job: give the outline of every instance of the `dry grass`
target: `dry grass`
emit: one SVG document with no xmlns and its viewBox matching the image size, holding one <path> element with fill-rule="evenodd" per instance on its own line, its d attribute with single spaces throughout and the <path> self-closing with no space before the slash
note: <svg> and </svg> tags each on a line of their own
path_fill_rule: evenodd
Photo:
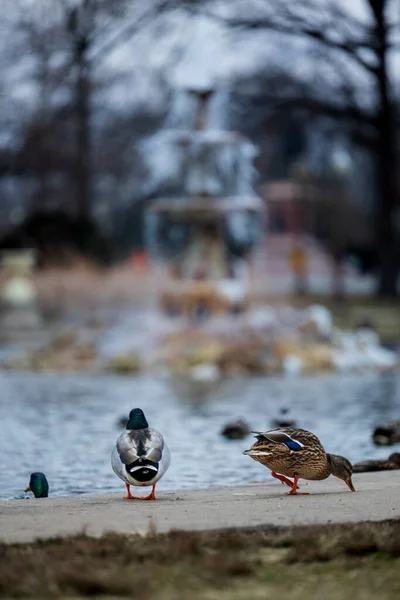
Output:
<svg viewBox="0 0 400 600">
<path fill-rule="evenodd" d="M 139 307 L 146 306 L 154 295 L 158 281 L 149 274 L 137 272 L 129 263 L 106 269 L 97 268 L 87 263 L 83 262 L 70 269 L 49 269 L 35 272 L 34 281 L 42 305 L 49 316 L 58 316 L 66 312 L 104 307 L 134 306 Z"/>
<path fill-rule="evenodd" d="M 306 527 L 283 530 L 268 528 L 263 530 L 210 532 L 174 532 L 160 535 L 151 532 L 147 537 L 108 535 L 98 539 L 81 536 L 23 545 L 0 545 L 0 598 L 80 598 L 85 597 L 114 598 L 134 598 L 138 600 L 168 600 L 276 598 L 295 600 L 307 597 L 327 599 L 372 600 L 376 595 L 387 600 L 399 597 L 400 591 L 400 520 L 376 524 L 370 523 L 354 525 Z"/>
<path fill-rule="evenodd" d="M 140 272 L 129 261 L 110 268 L 98 268 L 85 260 L 75 262 L 71 268 L 50 268 L 35 272 L 34 280 L 42 301 L 50 307 L 66 307 L 78 305 L 86 308 L 94 306 L 108 306 L 137 304 L 144 305 L 151 299 L 163 280 L 163 276 L 159 270 Z M 382 321 L 383 328 L 387 330 L 387 323 L 393 323 L 393 317 L 400 326 L 400 308 L 391 301 L 363 296 L 350 296 L 338 304 L 330 295 L 320 294 L 308 294 L 299 297 L 291 294 L 281 294 L 271 289 L 266 282 L 258 289 L 254 288 L 251 301 L 254 305 L 270 304 L 276 306 L 288 304 L 302 309 L 314 303 L 324 304 L 330 308 L 337 317 L 339 326 L 344 320 L 346 326 L 354 327 L 361 318 L 370 318 L 378 324 Z M 0 272 L 0 284 L 4 275 Z"/>
</svg>

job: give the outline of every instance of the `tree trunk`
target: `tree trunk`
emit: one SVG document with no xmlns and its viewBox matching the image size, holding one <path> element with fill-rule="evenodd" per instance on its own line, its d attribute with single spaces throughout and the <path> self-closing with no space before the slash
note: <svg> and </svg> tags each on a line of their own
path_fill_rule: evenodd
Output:
<svg viewBox="0 0 400 600">
<path fill-rule="evenodd" d="M 90 82 L 89 71 L 86 54 L 87 46 L 87 42 L 85 38 L 78 38 L 76 45 L 75 56 L 75 64 L 77 71 L 75 107 L 76 121 L 76 178 L 77 212 L 79 217 L 90 220 L 91 216 L 91 151 L 90 128 Z"/>
<path fill-rule="evenodd" d="M 333 264 L 332 267 L 332 296 L 335 301 L 340 302 L 344 300 L 345 294 L 345 274 L 344 269 L 343 256 L 333 256 L 332 259 Z"/>
<path fill-rule="evenodd" d="M 394 120 L 391 116 L 393 111 L 391 106 L 387 105 L 380 116 L 381 125 L 378 146 L 379 154 L 377 158 L 379 194 L 379 200 L 377 220 L 377 239 L 379 251 L 379 265 L 378 296 L 397 296 L 397 281 L 399 273 L 398 244 L 396 232 L 395 213 L 397 201 L 396 170 L 396 163 L 395 159 L 396 153 L 395 139 L 393 133 L 395 131 Z"/>
<path fill-rule="evenodd" d="M 398 249 L 398 245 L 396 233 L 395 214 L 397 191 L 395 177 L 395 162 L 393 159 L 395 148 L 391 140 L 392 134 L 383 130 L 380 142 L 380 150 L 378 158 L 378 177 L 380 196 L 377 219 L 377 237 L 379 252 L 379 270 L 378 289 L 377 291 L 379 296 L 389 296 L 393 297 L 397 295 L 397 281 L 399 273 Z M 385 120 L 390 120 L 385 116 Z"/>
<path fill-rule="evenodd" d="M 396 125 L 395 110 L 389 93 L 390 85 L 387 67 L 388 49 L 388 26 L 386 22 L 384 9 L 386 2 L 382 0 L 370 1 L 376 20 L 376 40 L 378 45 L 377 52 L 378 61 L 376 73 L 380 106 L 377 121 L 378 136 L 376 149 L 377 153 L 377 173 L 379 196 L 377 216 L 377 233 L 376 237 L 379 251 L 379 275 L 377 292 L 379 296 L 388 296 L 393 297 L 397 295 L 397 281 L 399 273 L 398 254 L 398 245 L 396 233 L 395 213 L 397 200 L 396 165 Z"/>
</svg>

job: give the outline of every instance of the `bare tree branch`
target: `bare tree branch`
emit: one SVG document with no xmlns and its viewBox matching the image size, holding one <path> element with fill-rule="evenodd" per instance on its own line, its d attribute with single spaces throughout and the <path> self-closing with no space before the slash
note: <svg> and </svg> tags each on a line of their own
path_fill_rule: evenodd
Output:
<svg viewBox="0 0 400 600">
<path fill-rule="evenodd" d="M 90 60 L 93 65 L 97 65 L 101 62 L 103 58 L 118 46 L 130 39 L 144 27 L 153 22 L 155 17 L 157 17 L 168 9 L 175 8 L 176 6 L 176 1 L 172 0 L 162 0 L 152 6 L 139 17 L 124 25 L 120 31 L 112 35 L 100 48 L 96 49 L 90 57 Z"/>
<path fill-rule="evenodd" d="M 280 11 L 272 16 L 262 17 L 226 17 L 205 8 L 200 8 L 185 4 L 185 9 L 195 14 L 206 16 L 230 28 L 242 30 L 269 30 L 288 35 L 304 36 L 332 50 L 343 52 L 352 60 L 371 73 L 376 73 L 376 64 L 366 60 L 359 52 L 363 50 L 376 50 L 375 42 L 369 31 L 367 36 L 363 37 L 346 38 L 345 33 L 339 38 L 325 32 L 318 26 L 314 26 L 291 10 L 280 7 Z M 347 16 L 340 12 L 343 16 L 342 24 L 348 25 Z M 338 23 L 331 23 L 331 28 L 337 32 Z"/>
</svg>

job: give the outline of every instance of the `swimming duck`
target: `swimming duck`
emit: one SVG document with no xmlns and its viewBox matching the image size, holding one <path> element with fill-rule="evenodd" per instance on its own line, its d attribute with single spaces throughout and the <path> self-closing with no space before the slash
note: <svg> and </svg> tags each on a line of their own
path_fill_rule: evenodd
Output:
<svg viewBox="0 0 400 600">
<path fill-rule="evenodd" d="M 237 420 L 238 421 L 228 423 L 223 427 L 221 431 L 221 435 L 231 440 L 244 439 L 250 432 L 250 428 L 246 422 L 241 419 Z"/>
<path fill-rule="evenodd" d="M 273 476 L 291 488 L 289 495 L 305 494 L 297 491 L 299 478 L 309 480 L 324 480 L 331 474 L 345 481 L 351 491 L 355 491 L 351 478 L 353 470 L 350 462 L 345 457 L 326 453 L 319 439 L 312 433 L 302 429 L 287 427 L 264 432 L 254 432 L 257 440 L 250 449 L 243 452 L 258 462 L 271 469 Z M 294 477 L 293 481 L 287 477 Z"/>
<path fill-rule="evenodd" d="M 116 424 L 118 428 L 126 428 L 126 425 L 128 420 L 126 416 L 122 416 L 122 415 L 117 419 Z"/>
<path fill-rule="evenodd" d="M 280 409 L 280 413 L 278 417 L 272 420 L 272 424 L 277 428 L 294 427 L 296 426 L 296 423 L 294 419 L 290 419 L 289 415 L 288 417 L 289 409 L 284 407 L 283 407 Z"/>
<path fill-rule="evenodd" d="M 136 408 L 129 413 L 129 418 L 126 424 L 126 431 L 118 437 L 116 444 L 112 452 L 111 461 L 113 470 L 119 478 L 125 482 L 127 493 L 124 499 L 156 500 L 155 491 L 156 484 L 165 473 L 170 465 L 170 453 L 162 435 L 154 429 L 149 426 L 142 409 Z M 130 485 L 135 486 L 152 486 L 152 492 L 146 497 L 131 496 Z"/>
<path fill-rule="evenodd" d="M 37 498 L 41 498 L 48 497 L 49 485 L 46 477 L 43 473 L 39 472 L 35 472 L 30 475 L 30 479 L 28 487 L 23 491 L 25 492 L 32 491 L 36 499 Z"/>
<path fill-rule="evenodd" d="M 376 427 L 373 433 L 372 438 L 375 445 L 382 446 L 390 445 L 400 443 L 400 421 L 385 424 L 381 424 Z"/>
</svg>

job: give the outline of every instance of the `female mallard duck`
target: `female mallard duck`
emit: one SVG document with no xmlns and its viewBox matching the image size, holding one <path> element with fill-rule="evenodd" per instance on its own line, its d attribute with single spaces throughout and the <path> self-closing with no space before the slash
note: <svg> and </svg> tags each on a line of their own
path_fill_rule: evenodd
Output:
<svg viewBox="0 0 400 600">
<path fill-rule="evenodd" d="M 264 433 L 255 432 L 257 440 L 245 454 L 271 469 L 273 476 L 292 488 L 288 495 L 301 494 L 297 491 L 299 479 L 314 480 L 324 480 L 331 474 L 345 481 L 351 491 L 355 491 L 351 478 L 353 470 L 350 462 L 345 457 L 326 453 L 319 439 L 312 433 L 302 429 L 287 427 L 288 428 L 275 429 Z M 293 476 L 294 482 L 287 478 Z"/>
<path fill-rule="evenodd" d="M 118 438 L 111 457 L 112 467 L 117 476 L 124 481 L 127 489 L 127 495 L 124 499 L 155 500 L 155 490 L 156 484 L 165 473 L 170 465 L 170 454 L 161 434 L 154 429 L 150 428 L 142 410 L 136 407 L 130 412 L 126 427 L 126 431 Z M 152 486 L 152 492 L 147 497 L 135 497 L 130 494 L 130 485 L 137 486 Z"/>
<path fill-rule="evenodd" d="M 30 479 L 28 487 L 24 490 L 25 492 L 32 491 L 36 499 L 37 498 L 41 498 L 48 497 L 49 485 L 46 477 L 43 473 L 39 472 L 35 472 L 30 475 Z"/>
</svg>

